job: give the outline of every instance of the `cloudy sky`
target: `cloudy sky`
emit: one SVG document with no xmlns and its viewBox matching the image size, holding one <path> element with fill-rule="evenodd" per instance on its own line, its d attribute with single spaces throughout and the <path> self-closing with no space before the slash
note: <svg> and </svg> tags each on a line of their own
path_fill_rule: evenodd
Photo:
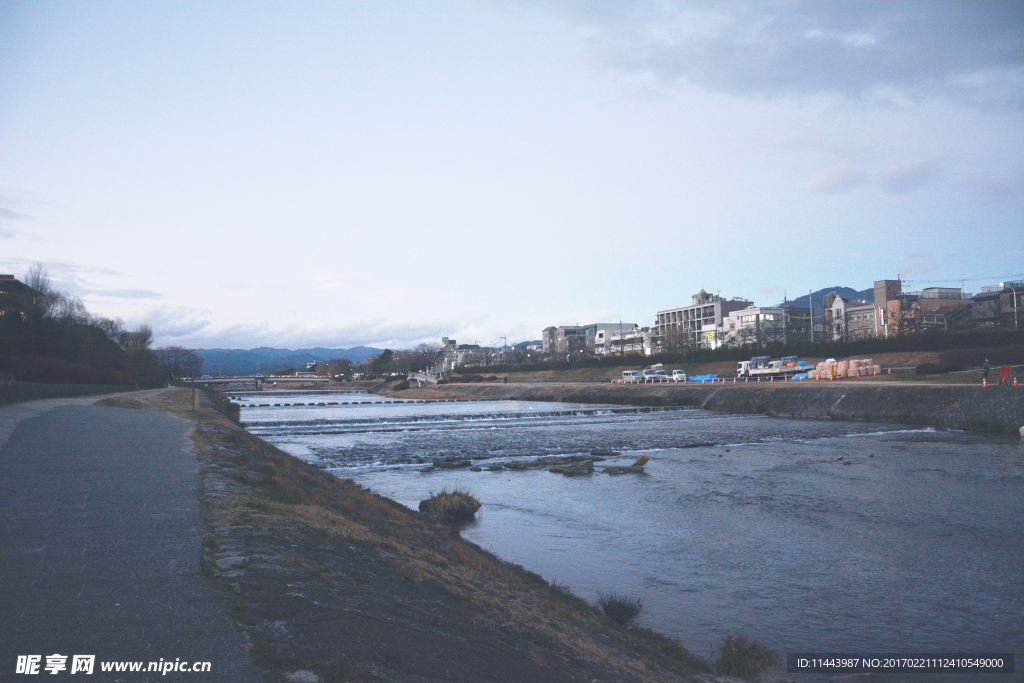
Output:
<svg viewBox="0 0 1024 683">
<path fill-rule="evenodd" d="M 621 320 L 650 324 L 657 310 L 685 302 L 700 288 L 770 304 L 830 285 L 869 287 L 874 279 L 904 277 L 915 288 L 966 278 L 968 290 L 1024 272 L 1024 2 L 503 2 L 374 2 L 253 3 L 7 2 L 0 4 L 0 271 L 22 275 L 33 262 L 44 262 L 55 282 L 97 313 L 154 325 L 158 343 L 204 347 L 408 345 L 446 335 L 483 343 L 534 339 L 546 325 Z"/>
</svg>

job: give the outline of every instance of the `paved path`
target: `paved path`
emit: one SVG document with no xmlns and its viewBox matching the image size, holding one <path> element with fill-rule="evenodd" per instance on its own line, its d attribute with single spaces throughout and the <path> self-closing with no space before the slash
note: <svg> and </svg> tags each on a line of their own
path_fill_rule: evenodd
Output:
<svg viewBox="0 0 1024 683">
<path fill-rule="evenodd" d="M 40 672 L 48 681 L 70 676 L 72 654 L 96 655 L 94 675 L 70 680 L 253 682 L 263 681 L 243 648 L 242 639 L 227 610 L 225 598 L 200 572 L 202 528 L 198 504 L 198 476 L 196 458 L 188 449 L 189 423 L 164 412 L 92 407 L 92 399 L 54 399 L 0 407 L 0 681 L 36 680 L 16 673 L 17 655 L 42 655 Z M 101 661 L 148 661 L 210 661 L 208 673 L 102 673 Z M 44 669 L 47 655 L 68 655 L 67 668 L 52 679 Z"/>
</svg>

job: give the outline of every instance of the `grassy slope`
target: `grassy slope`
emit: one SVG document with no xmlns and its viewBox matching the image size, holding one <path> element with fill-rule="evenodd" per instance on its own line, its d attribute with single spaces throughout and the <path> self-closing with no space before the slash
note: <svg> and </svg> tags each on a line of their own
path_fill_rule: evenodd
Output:
<svg viewBox="0 0 1024 683">
<path fill-rule="evenodd" d="M 324 680 L 400 680 L 410 674 L 428 676 L 422 680 L 676 681 L 690 679 L 710 667 L 670 639 L 646 629 L 616 627 L 593 606 L 516 565 L 509 564 L 403 506 L 315 468 L 248 434 L 215 412 L 206 396 L 200 398 L 200 412 L 190 413 L 191 392 L 174 390 L 153 396 L 107 400 L 109 405 L 166 410 L 196 421 L 195 441 L 202 477 L 202 508 L 208 531 L 204 544 L 204 570 L 228 594 L 235 619 L 251 641 L 255 660 L 269 681 L 282 681 L 288 672 L 312 670 Z"/>
</svg>

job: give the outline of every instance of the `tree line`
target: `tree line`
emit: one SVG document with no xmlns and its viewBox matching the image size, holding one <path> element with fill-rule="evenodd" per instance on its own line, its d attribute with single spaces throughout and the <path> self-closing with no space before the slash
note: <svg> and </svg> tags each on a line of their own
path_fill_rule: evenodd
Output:
<svg viewBox="0 0 1024 683">
<path fill-rule="evenodd" d="M 120 318 L 109 318 L 89 313 L 81 299 L 55 289 L 43 264 L 36 264 L 25 274 L 23 283 L 33 290 L 32 296 L 11 300 L 12 314 L 0 317 L 0 379 L 29 382 L 147 386 L 158 386 L 168 378 L 201 372 L 202 362 L 193 350 L 180 347 L 153 348 L 153 330 L 145 324 L 129 329 Z"/>
</svg>

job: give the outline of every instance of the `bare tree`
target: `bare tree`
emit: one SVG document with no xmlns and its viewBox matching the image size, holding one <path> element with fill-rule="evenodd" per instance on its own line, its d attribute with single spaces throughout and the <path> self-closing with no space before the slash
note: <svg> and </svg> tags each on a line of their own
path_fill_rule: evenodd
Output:
<svg viewBox="0 0 1024 683">
<path fill-rule="evenodd" d="M 146 324 L 142 324 L 133 331 L 121 332 L 119 339 L 120 345 L 123 351 L 130 353 L 141 351 L 149 348 L 152 343 L 153 337 L 152 328 Z"/>
<path fill-rule="evenodd" d="M 429 371 L 441 358 L 443 354 L 443 350 L 440 344 L 434 343 L 421 343 L 415 347 L 413 351 L 416 356 L 416 359 L 413 364 L 414 369 L 418 370 Z"/>
<path fill-rule="evenodd" d="M 36 306 L 42 317 L 51 317 L 63 296 L 53 288 L 51 281 L 45 268 L 42 263 L 33 264 L 24 277 L 24 283 L 40 294 L 34 298 Z"/>
<path fill-rule="evenodd" d="M 185 377 L 201 374 L 203 363 L 202 359 L 196 354 L 195 350 L 182 347 L 172 346 L 153 350 L 156 356 L 168 376 L 175 377 Z"/>
<path fill-rule="evenodd" d="M 123 320 L 119 318 L 107 318 L 100 316 L 92 316 L 90 320 L 90 324 L 102 330 L 109 340 L 119 341 L 120 337 L 125 331 Z"/>
<path fill-rule="evenodd" d="M 891 332 L 897 336 L 901 336 L 917 329 L 918 317 L 913 303 L 908 300 L 906 296 L 901 295 L 896 298 L 894 304 L 889 309 L 889 328 Z"/>
</svg>

